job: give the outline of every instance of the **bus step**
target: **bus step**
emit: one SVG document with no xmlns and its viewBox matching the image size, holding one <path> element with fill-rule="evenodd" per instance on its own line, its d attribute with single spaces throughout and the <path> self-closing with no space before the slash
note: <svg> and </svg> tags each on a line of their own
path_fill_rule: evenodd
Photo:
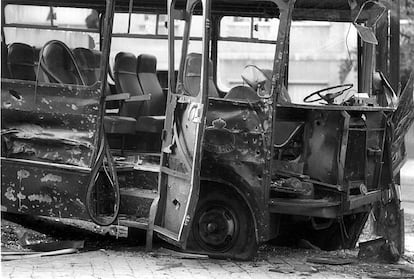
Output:
<svg viewBox="0 0 414 279">
<path fill-rule="evenodd" d="M 121 188 L 120 191 L 121 196 L 125 196 L 132 197 L 150 199 L 155 199 L 158 195 L 157 191 L 155 190 L 146 189 L 134 188 Z"/>
<path fill-rule="evenodd" d="M 143 217 L 137 218 L 133 216 L 124 215 L 120 215 L 118 218 L 118 223 L 117 225 L 123 226 L 140 229 L 147 230 L 148 228 L 148 217 Z"/>
<path fill-rule="evenodd" d="M 130 154 L 123 156 L 114 156 L 114 161 L 118 172 L 127 171 L 142 171 L 146 172 L 159 173 L 160 169 L 160 154 Z"/>
</svg>

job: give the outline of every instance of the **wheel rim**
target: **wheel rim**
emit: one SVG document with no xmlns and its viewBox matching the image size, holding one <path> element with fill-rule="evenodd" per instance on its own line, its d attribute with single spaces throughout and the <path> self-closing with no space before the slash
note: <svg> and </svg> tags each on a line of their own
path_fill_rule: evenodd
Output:
<svg viewBox="0 0 414 279">
<path fill-rule="evenodd" d="M 239 231 L 239 222 L 236 213 L 232 209 L 222 205 L 210 205 L 200 209 L 199 212 L 196 224 L 195 233 L 195 239 L 203 249 L 216 252 L 224 252 L 232 248 L 237 239 Z"/>
</svg>

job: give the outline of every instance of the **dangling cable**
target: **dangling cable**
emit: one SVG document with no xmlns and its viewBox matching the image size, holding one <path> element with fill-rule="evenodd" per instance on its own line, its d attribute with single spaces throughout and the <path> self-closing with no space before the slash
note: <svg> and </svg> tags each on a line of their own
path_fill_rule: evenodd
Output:
<svg viewBox="0 0 414 279">
<path fill-rule="evenodd" d="M 90 183 L 89 183 L 86 195 L 86 208 L 89 215 L 93 222 L 97 224 L 102 226 L 106 226 L 112 224 L 117 218 L 119 213 L 120 203 L 120 192 L 119 185 L 115 168 L 112 161 L 112 157 L 110 153 L 109 146 L 106 141 L 104 136 L 102 140 L 98 153 L 96 163 L 92 171 Z M 92 202 L 93 191 L 95 187 L 99 174 L 100 169 L 101 165 L 103 167 L 104 171 L 110 182 L 114 192 L 115 202 L 112 216 L 106 217 L 101 217 L 97 215 L 94 209 L 95 203 Z M 105 156 L 108 164 L 109 169 L 109 173 L 105 166 L 104 160 Z"/>
</svg>

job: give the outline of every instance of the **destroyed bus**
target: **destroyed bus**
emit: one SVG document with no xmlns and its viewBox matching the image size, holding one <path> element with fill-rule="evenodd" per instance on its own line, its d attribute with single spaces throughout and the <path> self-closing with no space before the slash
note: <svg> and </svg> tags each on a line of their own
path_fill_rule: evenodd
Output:
<svg viewBox="0 0 414 279">
<path fill-rule="evenodd" d="M 332 0 L 141 0 L 91 0 L 87 1 L 3 0 L 2 5 L 1 153 L 1 210 L 5 212 L 87 220 L 102 226 L 115 226 L 147 230 L 147 245 L 149 249 L 154 235 L 183 249 L 222 258 L 247 259 L 254 257 L 260 243 L 273 239 L 284 245 L 296 239 L 305 239 L 314 245 L 327 250 L 354 247 L 370 213 L 374 212 L 382 235 L 402 251 L 402 220 L 398 192 L 398 173 L 405 159 L 404 136 L 412 120 L 412 78 L 404 90 L 399 89 L 398 62 L 399 28 L 398 1 Z"/>
</svg>

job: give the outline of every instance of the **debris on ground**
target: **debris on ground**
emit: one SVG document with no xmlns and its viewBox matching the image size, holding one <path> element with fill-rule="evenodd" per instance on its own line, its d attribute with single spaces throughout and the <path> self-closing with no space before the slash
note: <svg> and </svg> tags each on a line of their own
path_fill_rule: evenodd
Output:
<svg viewBox="0 0 414 279">
<path fill-rule="evenodd" d="M 354 258 L 347 258 L 327 257 L 309 257 L 311 258 L 307 258 L 307 262 L 318 264 L 337 265 L 344 265 L 356 263 L 358 260 Z"/>
<path fill-rule="evenodd" d="M 170 263 L 172 264 L 168 264 L 158 269 L 157 270 L 157 271 L 161 271 L 166 270 L 173 268 L 181 267 L 184 265 L 181 263 Z"/>
<path fill-rule="evenodd" d="M 37 252 L 46 252 L 59 250 L 66 249 L 80 249 L 84 248 L 84 242 L 83 240 L 77 241 L 68 240 L 66 241 L 57 241 L 53 242 L 37 243 L 24 245 L 23 247 L 30 249 Z"/>
<path fill-rule="evenodd" d="M 307 274 L 308 273 L 315 273 L 319 271 L 314 267 L 303 263 L 300 264 L 294 264 L 293 267 L 294 270 L 303 274 L 303 273 Z"/>
<path fill-rule="evenodd" d="M 249 263 L 250 268 L 264 269 L 270 273 L 278 273 L 282 276 L 294 276 L 298 277 L 313 276 L 330 278 L 329 275 L 334 274 L 338 275 L 345 274 L 353 278 L 414 278 L 414 270 L 412 250 L 402 257 L 397 264 L 388 264 L 358 258 L 358 249 L 346 249 L 331 251 L 324 251 L 313 248 L 308 245 L 302 245 L 308 249 L 301 249 L 289 247 L 280 247 L 267 243 L 261 246 L 257 258 Z M 97 250 L 108 256 L 114 253 L 144 253 L 144 246 L 133 246 L 137 244 L 130 240 L 118 240 L 114 237 L 109 237 L 95 234 L 82 233 L 76 228 L 60 225 L 55 220 L 47 224 L 42 220 L 36 219 L 29 224 L 22 221 L 25 217 L 19 216 L 14 220 L 4 219 L 2 215 L 2 254 L 3 260 L 41 257 L 62 254 L 62 248 L 71 248 L 76 250 L 65 251 L 74 253 L 84 245 L 84 250 Z M 165 248 L 161 248 L 145 254 L 145 257 L 159 258 L 158 270 L 169 272 L 170 269 L 179 268 L 186 265 L 186 260 L 190 259 L 195 263 L 201 260 L 215 261 L 204 255 L 180 252 Z M 411 229 L 406 238 L 413 239 L 414 217 L 412 222 L 406 222 L 406 226 Z M 41 248 L 45 250 L 54 250 L 47 252 L 34 252 L 33 250 L 42 245 L 51 247 Z M 234 262 L 223 260 L 216 260 L 223 266 L 236 264 Z M 145 232 L 133 238 L 145 240 Z M 84 227 L 89 226 L 90 232 L 94 227 L 85 223 Z M 378 240 L 380 247 L 385 244 L 382 240 Z"/>
<path fill-rule="evenodd" d="M 164 256 L 177 258 L 184 259 L 206 259 L 210 258 L 206 255 L 192 253 L 188 253 L 180 252 L 172 250 L 165 248 L 162 247 L 162 248 L 157 249 L 157 251 L 153 252 L 150 253 L 151 256 L 156 257 Z"/>
<path fill-rule="evenodd" d="M 30 258 L 44 257 L 47 256 L 55 256 L 59 255 L 72 254 L 78 252 L 78 249 L 70 248 L 68 249 L 62 249 L 54 251 L 44 252 L 33 252 L 35 253 L 29 252 L 20 252 L 16 254 L 12 254 L 9 252 L 4 253 L 2 252 L 1 256 L 1 260 L 3 261 L 18 260 Z"/>
<path fill-rule="evenodd" d="M 382 238 L 372 240 L 368 241 L 359 243 L 359 249 L 358 258 L 367 261 L 379 262 L 396 263 L 400 259 L 400 255 L 396 246 L 393 242 L 389 242 Z"/>
</svg>

